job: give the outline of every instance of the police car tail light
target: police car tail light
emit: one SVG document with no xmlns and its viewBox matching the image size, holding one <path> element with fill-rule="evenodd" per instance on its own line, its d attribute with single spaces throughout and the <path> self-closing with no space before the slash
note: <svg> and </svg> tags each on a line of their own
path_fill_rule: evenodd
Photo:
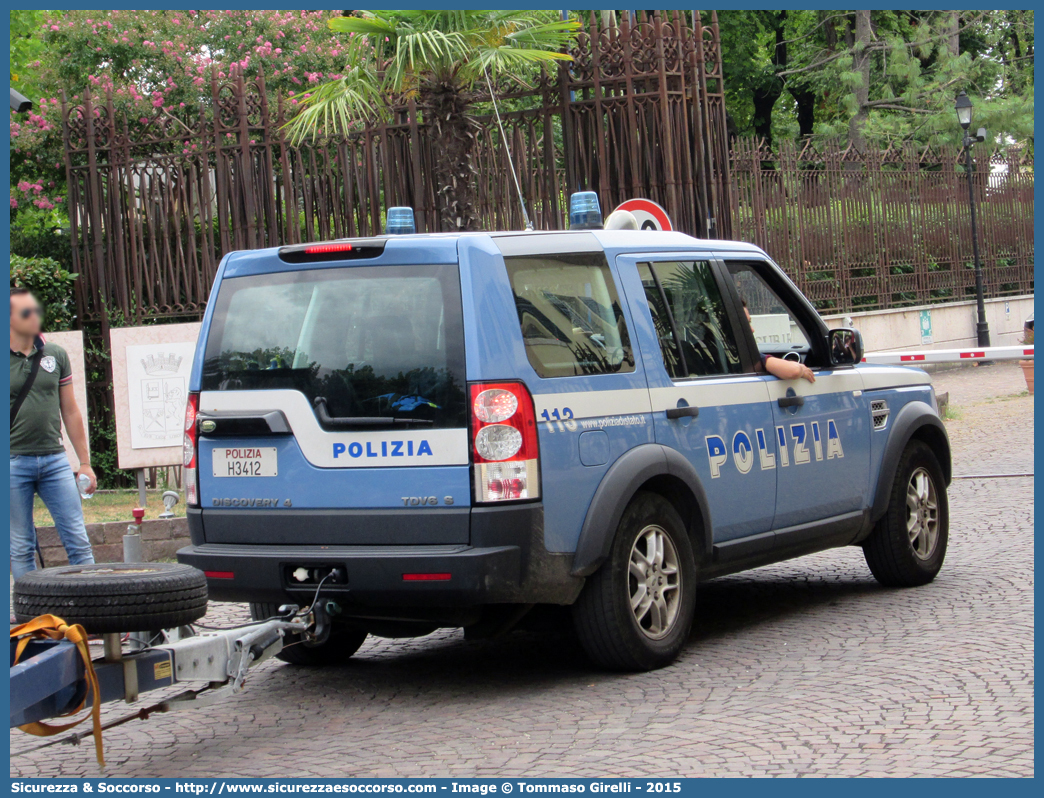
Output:
<svg viewBox="0 0 1044 798">
<path fill-rule="evenodd" d="M 518 408 L 518 399 L 515 394 L 502 388 L 491 388 L 479 392 L 473 403 L 473 409 L 476 416 L 480 421 L 491 424 L 503 421 L 514 415 Z"/>
<path fill-rule="evenodd" d="M 475 438 L 475 451 L 486 460 L 498 462 L 508 460 L 516 455 L 521 448 L 523 441 L 521 432 L 512 426 L 504 424 L 491 424 L 480 429 Z"/>
<path fill-rule="evenodd" d="M 305 247 L 304 252 L 310 255 L 349 252 L 353 252 L 353 245 L 345 242 L 334 242 L 336 243 L 310 245 Z"/>
<path fill-rule="evenodd" d="M 192 506 L 199 506 L 196 476 L 197 472 L 197 445 L 198 441 L 197 424 L 199 393 L 190 393 L 186 404 L 185 415 L 183 445 L 183 453 L 184 481 L 186 493 L 186 504 Z"/>
<path fill-rule="evenodd" d="M 474 384 L 470 387 L 475 500 L 480 503 L 535 499 L 540 497 L 538 440 L 534 404 L 528 391 L 522 383 Z"/>
</svg>

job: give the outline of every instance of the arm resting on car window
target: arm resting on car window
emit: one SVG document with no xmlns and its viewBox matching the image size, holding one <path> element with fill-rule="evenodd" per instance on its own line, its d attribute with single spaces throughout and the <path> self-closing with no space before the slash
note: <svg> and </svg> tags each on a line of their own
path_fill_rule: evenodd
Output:
<svg viewBox="0 0 1044 798">
<path fill-rule="evenodd" d="M 801 363 L 772 356 L 768 356 L 764 361 L 766 370 L 778 378 L 784 380 L 803 378 L 812 383 L 816 382 L 814 374 L 810 368 Z"/>
</svg>

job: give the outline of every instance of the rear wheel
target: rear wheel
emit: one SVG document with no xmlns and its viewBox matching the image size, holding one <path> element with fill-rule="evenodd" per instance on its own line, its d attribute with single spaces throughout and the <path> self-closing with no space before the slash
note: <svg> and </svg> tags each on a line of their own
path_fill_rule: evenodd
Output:
<svg viewBox="0 0 1044 798">
<path fill-rule="evenodd" d="M 883 585 L 897 587 L 923 585 L 933 580 L 942 567 L 948 541 L 948 504 L 944 475 L 934 452 L 924 442 L 913 440 L 907 447 L 900 459 L 890 496 L 888 509 L 863 545 L 865 559 L 875 578 Z"/>
<path fill-rule="evenodd" d="M 315 645 L 305 642 L 297 635 L 287 634 L 284 640 L 284 647 L 276 656 L 287 663 L 302 666 L 318 666 L 333 665 L 345 662 L 360 648 L 367 636 L 367 632 L 338 625 L 334 625 L 327 640 L 323 644 Z M 278 605 L 263 603 L 250 603 L 250 612 L 253 620 L 263 620 L 277 616 Z"/>
<path fill-rule="evenodd" d="M 574 624 L 585 651 L 596 664 L 618 670 L 649 670 L 667 665 L 676 658 L 687 638 L 694 616 L 696 572 L 691 545 L 684 523 L 672 504 L 657 494 L 643 492 L 636 495 L 623 514 L 607 561 L 587 582 L 573 609 Z"/>
</svg>

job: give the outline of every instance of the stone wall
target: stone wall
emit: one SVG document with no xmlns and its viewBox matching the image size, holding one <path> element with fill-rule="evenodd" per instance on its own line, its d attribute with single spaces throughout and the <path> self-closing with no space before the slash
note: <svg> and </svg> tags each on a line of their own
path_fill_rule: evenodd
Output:
<svg viewBox="0 0 1044 798">
<path fill-rule="evenodd" d="M 849 322 L 862 333 L 865 352 L 907 350 L 951 349 L 975 346 L 977 341 L 976 327 L 977 309 L 975 301 L 962 302 L 839 315 L 823 315 L 828 327 L 849 326 Z M 1030 295 L 986 300 L 985 307 L 993 346 L 1014 346 L 1022 341 L 1024 320 L 1034 311 L 1034 297 Z M 930 343 L 922 341 L 922 311 L 927 311 L 932 330 L 932 339 Z"/>
<path fill-rule="evenodd" d="M 146 560 L 151 561 L 174 560 L 178 549 L 188 545 L 190 541 L 186 517 L 171 519 L 156 519 L 144 521 L 141 527 L 142 542 Z M 106 523 L 88 524 L 87 529 L 96 562 L 123 562 L 123 538 L 130 524 L 126 520 Z M 40 527 L 37 532 L 46 567 L 67 564 L 68 560 L 55 527 Z"/>
</svg>

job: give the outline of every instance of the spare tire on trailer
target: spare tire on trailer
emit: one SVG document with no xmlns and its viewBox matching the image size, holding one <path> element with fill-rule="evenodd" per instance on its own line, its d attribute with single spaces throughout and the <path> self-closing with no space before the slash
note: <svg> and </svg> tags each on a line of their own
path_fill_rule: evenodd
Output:
<svg viewBox="0 0 1044 798">
<path fill-rule="evenodd" d="M 14 614 L 20 623 L 44 614 L 53 614 L 72 624 L 81 624 L 89 634 L 99 634 L 168 629 L 192 623 L 206 615 L 208 594 L 204 572 L 193 567 L 177 563 L 110 563 L 61 566 L 32 571 L 18 578 L 14 588 Z"/>
</svg>

